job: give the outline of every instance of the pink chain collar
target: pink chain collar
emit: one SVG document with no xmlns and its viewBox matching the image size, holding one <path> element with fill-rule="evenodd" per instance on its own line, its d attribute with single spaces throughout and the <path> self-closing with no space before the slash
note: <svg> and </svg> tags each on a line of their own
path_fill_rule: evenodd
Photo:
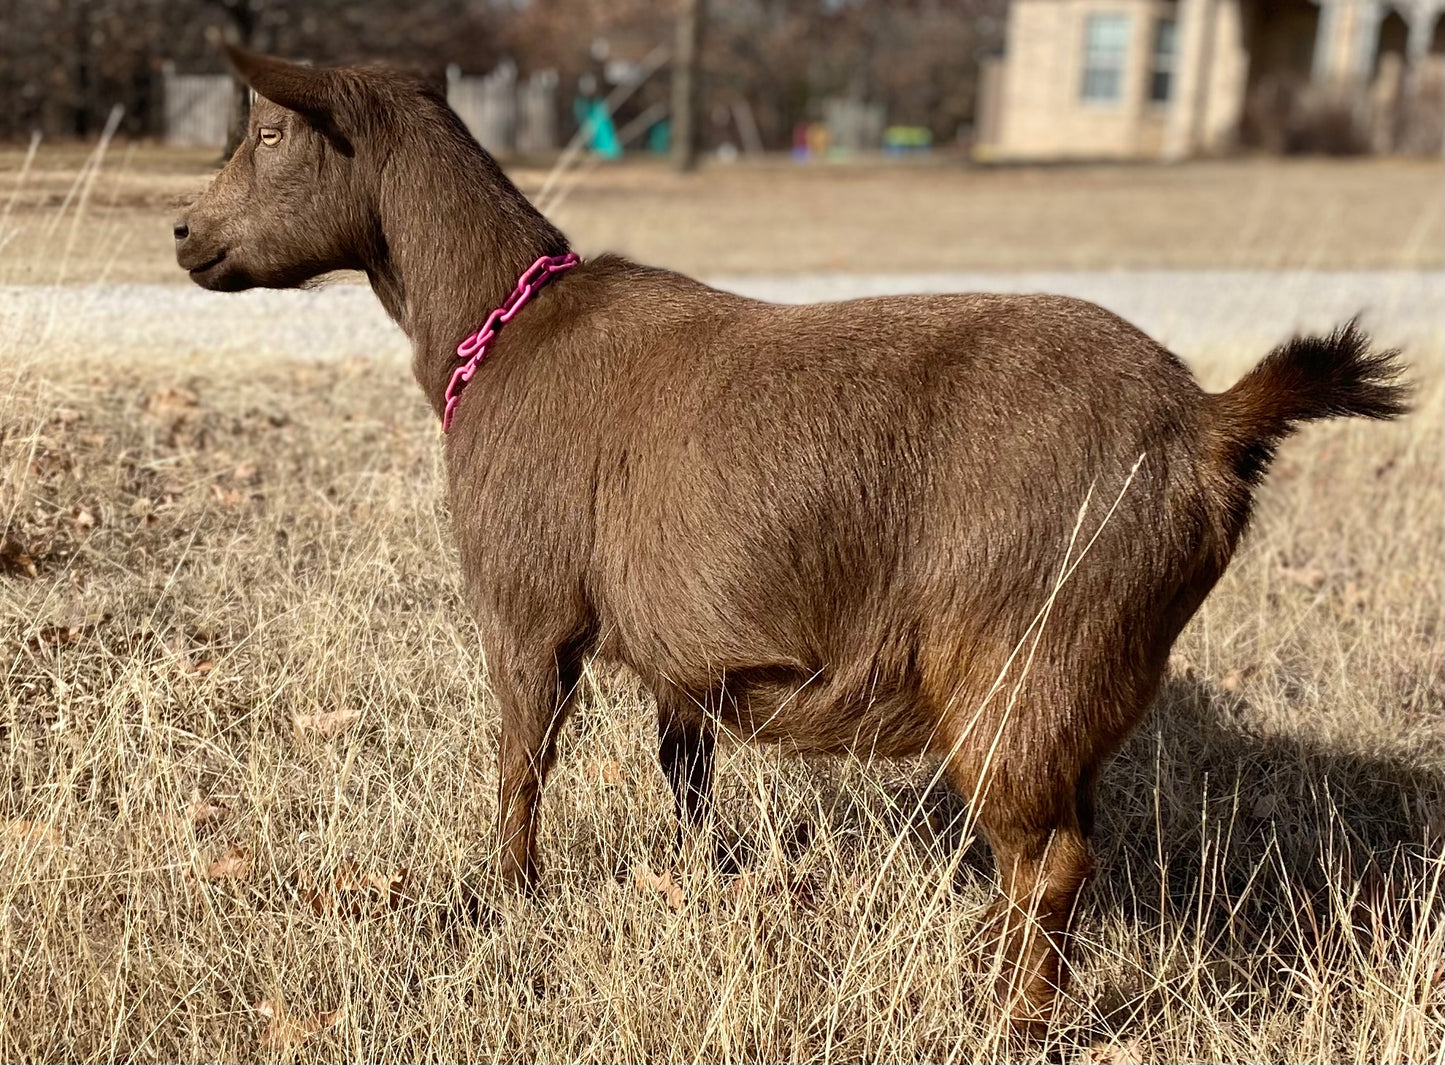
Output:
<svg viewBox="0 0 1445 1065">
<path fill-rule="evenodd" d="M 514 290 L 504 303 L 490 314 L 482 326 L 474 333 L 461 342 L 456 351 L 457 357 L 466 361 L 453 372 L 445 392 L 445 406 L 442 419 L 443 431 L 449 430 L 462 388 L 472 377 L 486 355 L 487 347 L 493 340 L 502 325 L 509 322 L 520 310 L 554 275 L 578 265 L 581 260 L 576 253 L 570 252 L 561 256 L 544 256 L 538 259 L 521 275 Z"/>
</svg>

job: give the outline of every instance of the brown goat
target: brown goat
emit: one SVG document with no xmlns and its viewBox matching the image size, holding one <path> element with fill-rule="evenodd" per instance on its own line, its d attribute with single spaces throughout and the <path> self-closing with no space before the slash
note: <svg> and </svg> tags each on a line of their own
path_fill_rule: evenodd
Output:
<svg viewBox="0 0 1445 1065">
<path fill-rule="evenodd" d="M 1003 890 L 992 917 L 1004 963 L 1000 991 L 1020 1024 L 1046 1017 L 1067 970 L 1062 962 L 1072 908 L 1088 872 L 1096 775 L 1154 698 L 1173 641 L 1230 562 L 1274 447 L 1300 422 L 1335 416 L 1393 417 L 1406 408 L 1394 353 L 1374 354 L 1355 327 L 1284 343 L 1226 393 L 1206 395 L 1175 356 L 1111 313 L 1083 301 L 1051 296 L 952 295 L 780 307 L 721 292 L 676 274 L 604 254 L 560 275 L 502 330 L 462 398 L 445 445 L 449 497 L 469 604 L 477 619 L 501 719 L 498 842 L 503 877 L 531 884 L 540 791 L 585 658 L 594 655 L 631 667 L 657 696 L 660 759 L 685 824 L 706 817 L 716 730 L 807 751 L 938 757 L 996 856 Z M 430 85 L 377 67 L 314 69 L 232 49 L 229 59 L 258 95 L 247 140 L 175 229 L 178 262 L 205 288 L 291 287 L 336 268 L 363 269 L 388 312 L 413 340 L 415 377 L 440 415 L 458 344 L 496 308 L 534 259 L 568 252 L 568 242 L 511 183 Z"/>
</svg>

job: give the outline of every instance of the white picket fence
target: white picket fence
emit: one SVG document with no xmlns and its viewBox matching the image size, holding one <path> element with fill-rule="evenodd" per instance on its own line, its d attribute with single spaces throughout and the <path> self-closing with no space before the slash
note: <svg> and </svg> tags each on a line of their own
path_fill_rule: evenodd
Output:
<svg viewBox="0 0 1445 1065">
<path fill-rule="evenodd" d="M 170 145 L 194 147 L 222 147 L 226 142 L 232 103 L 232 81 L 228 75 L 184 75 L 175 73 L 174 64 L 168 63 L 163 67 L 165 140 Z"/>
<path fill-rule="evenodd" d="M 555 150 L 558 145 L 557 72 L 545 69 L 521 81 L 515 66 L 509 60 L 485 76 L 462 76 L 454 65 L 447 70 L 447 99 L 479 142 L 495 155 L 538 154 Z M 172 63 L 164 67 L 165 143 L 178 146 L 223 146 L 226 142 L 232 104 L 232 81 L 228 75 L 189 75 L 176 73 Z"/>
<path fill-rule="evenodd" d="M 497 69 L 484 76 L 463 76 L 455 65 L 448 68 L 448 101 L 483 147 L 497 155 L 545 153 L 556 149 L 558 142 L 557 102 L 558 77 L 555 71 L 545 70 L 520 81 L 514 63 L 505 60 Z"/>
</svg>

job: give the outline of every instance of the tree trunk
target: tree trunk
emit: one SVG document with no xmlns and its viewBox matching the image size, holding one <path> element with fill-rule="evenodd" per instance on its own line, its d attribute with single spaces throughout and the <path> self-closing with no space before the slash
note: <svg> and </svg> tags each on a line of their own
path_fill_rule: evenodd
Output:
<svg viewBox="0 0 1445 1065">
<path fill-rule="evenodd" d="M 684 172 L 693 170 L 697 163 L 699 86 L 700 74 L 698 62 L 706 14 L 705 0 L 678 0 L 679 5 L 673 65 L 671 117 L 673 163 L 676 169 Z"/>
<path fill-rule="evenodd" d="M 230 23 L 225 32 L 227 41 L 255 50 L 259 44 L 256 39 L 258 18 L 252 0 L 213 0 L 228 17 Z M 223 150 L 223 161 L 228 160 L 245 140 L 248 133 L 251 95 L 249 87 L 233 74 L 233 92 L 230 123 L 226 143 Z"/>
<path fill-rule="evenodd" d="M 224 158 L 228 160 L 245 140 L 248 132 L 250 105 L 250 89 L 238 78 L 233 78 L 233 96 L 231 108 L 231 120 L 223 153 Z"/>
</svg>

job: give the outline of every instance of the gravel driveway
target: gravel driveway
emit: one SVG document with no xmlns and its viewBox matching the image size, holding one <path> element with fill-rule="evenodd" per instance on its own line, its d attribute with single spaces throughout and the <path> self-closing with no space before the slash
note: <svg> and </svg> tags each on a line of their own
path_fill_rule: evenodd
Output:
<svg viewBox="0 0 1445 1065">
<path fill-rule="evenodd" d="M 713 284 L 758 298 L 782 302 L 824 301 L 890 293 L 980 291 L 1057 292 L 1089 299 L 1114 310 L 1189 360 L 1226 353 L 1258 354 L 1298 329 L 1321 330 L 1358 313 L 1382 343 L 1438 348 L 1445 325 L 1445 275 L 1432 272 L 1311 272 L 1140 271 L 1048 273 L 833 274 L 713 278 Z M 55 348 L 90 347 L 99 359 L 123 352 L 165 351 L 207 357 L 267 354 L 324 359 L 408 355 L 408 345 L 366 286 L 339 283 L 308 291 L 255 291 L 237 295 L 214 294 L 186 285 L 114 285 L 87 287 L 0 286 L 0 354 L 24 355 Z"/>
</svg>

